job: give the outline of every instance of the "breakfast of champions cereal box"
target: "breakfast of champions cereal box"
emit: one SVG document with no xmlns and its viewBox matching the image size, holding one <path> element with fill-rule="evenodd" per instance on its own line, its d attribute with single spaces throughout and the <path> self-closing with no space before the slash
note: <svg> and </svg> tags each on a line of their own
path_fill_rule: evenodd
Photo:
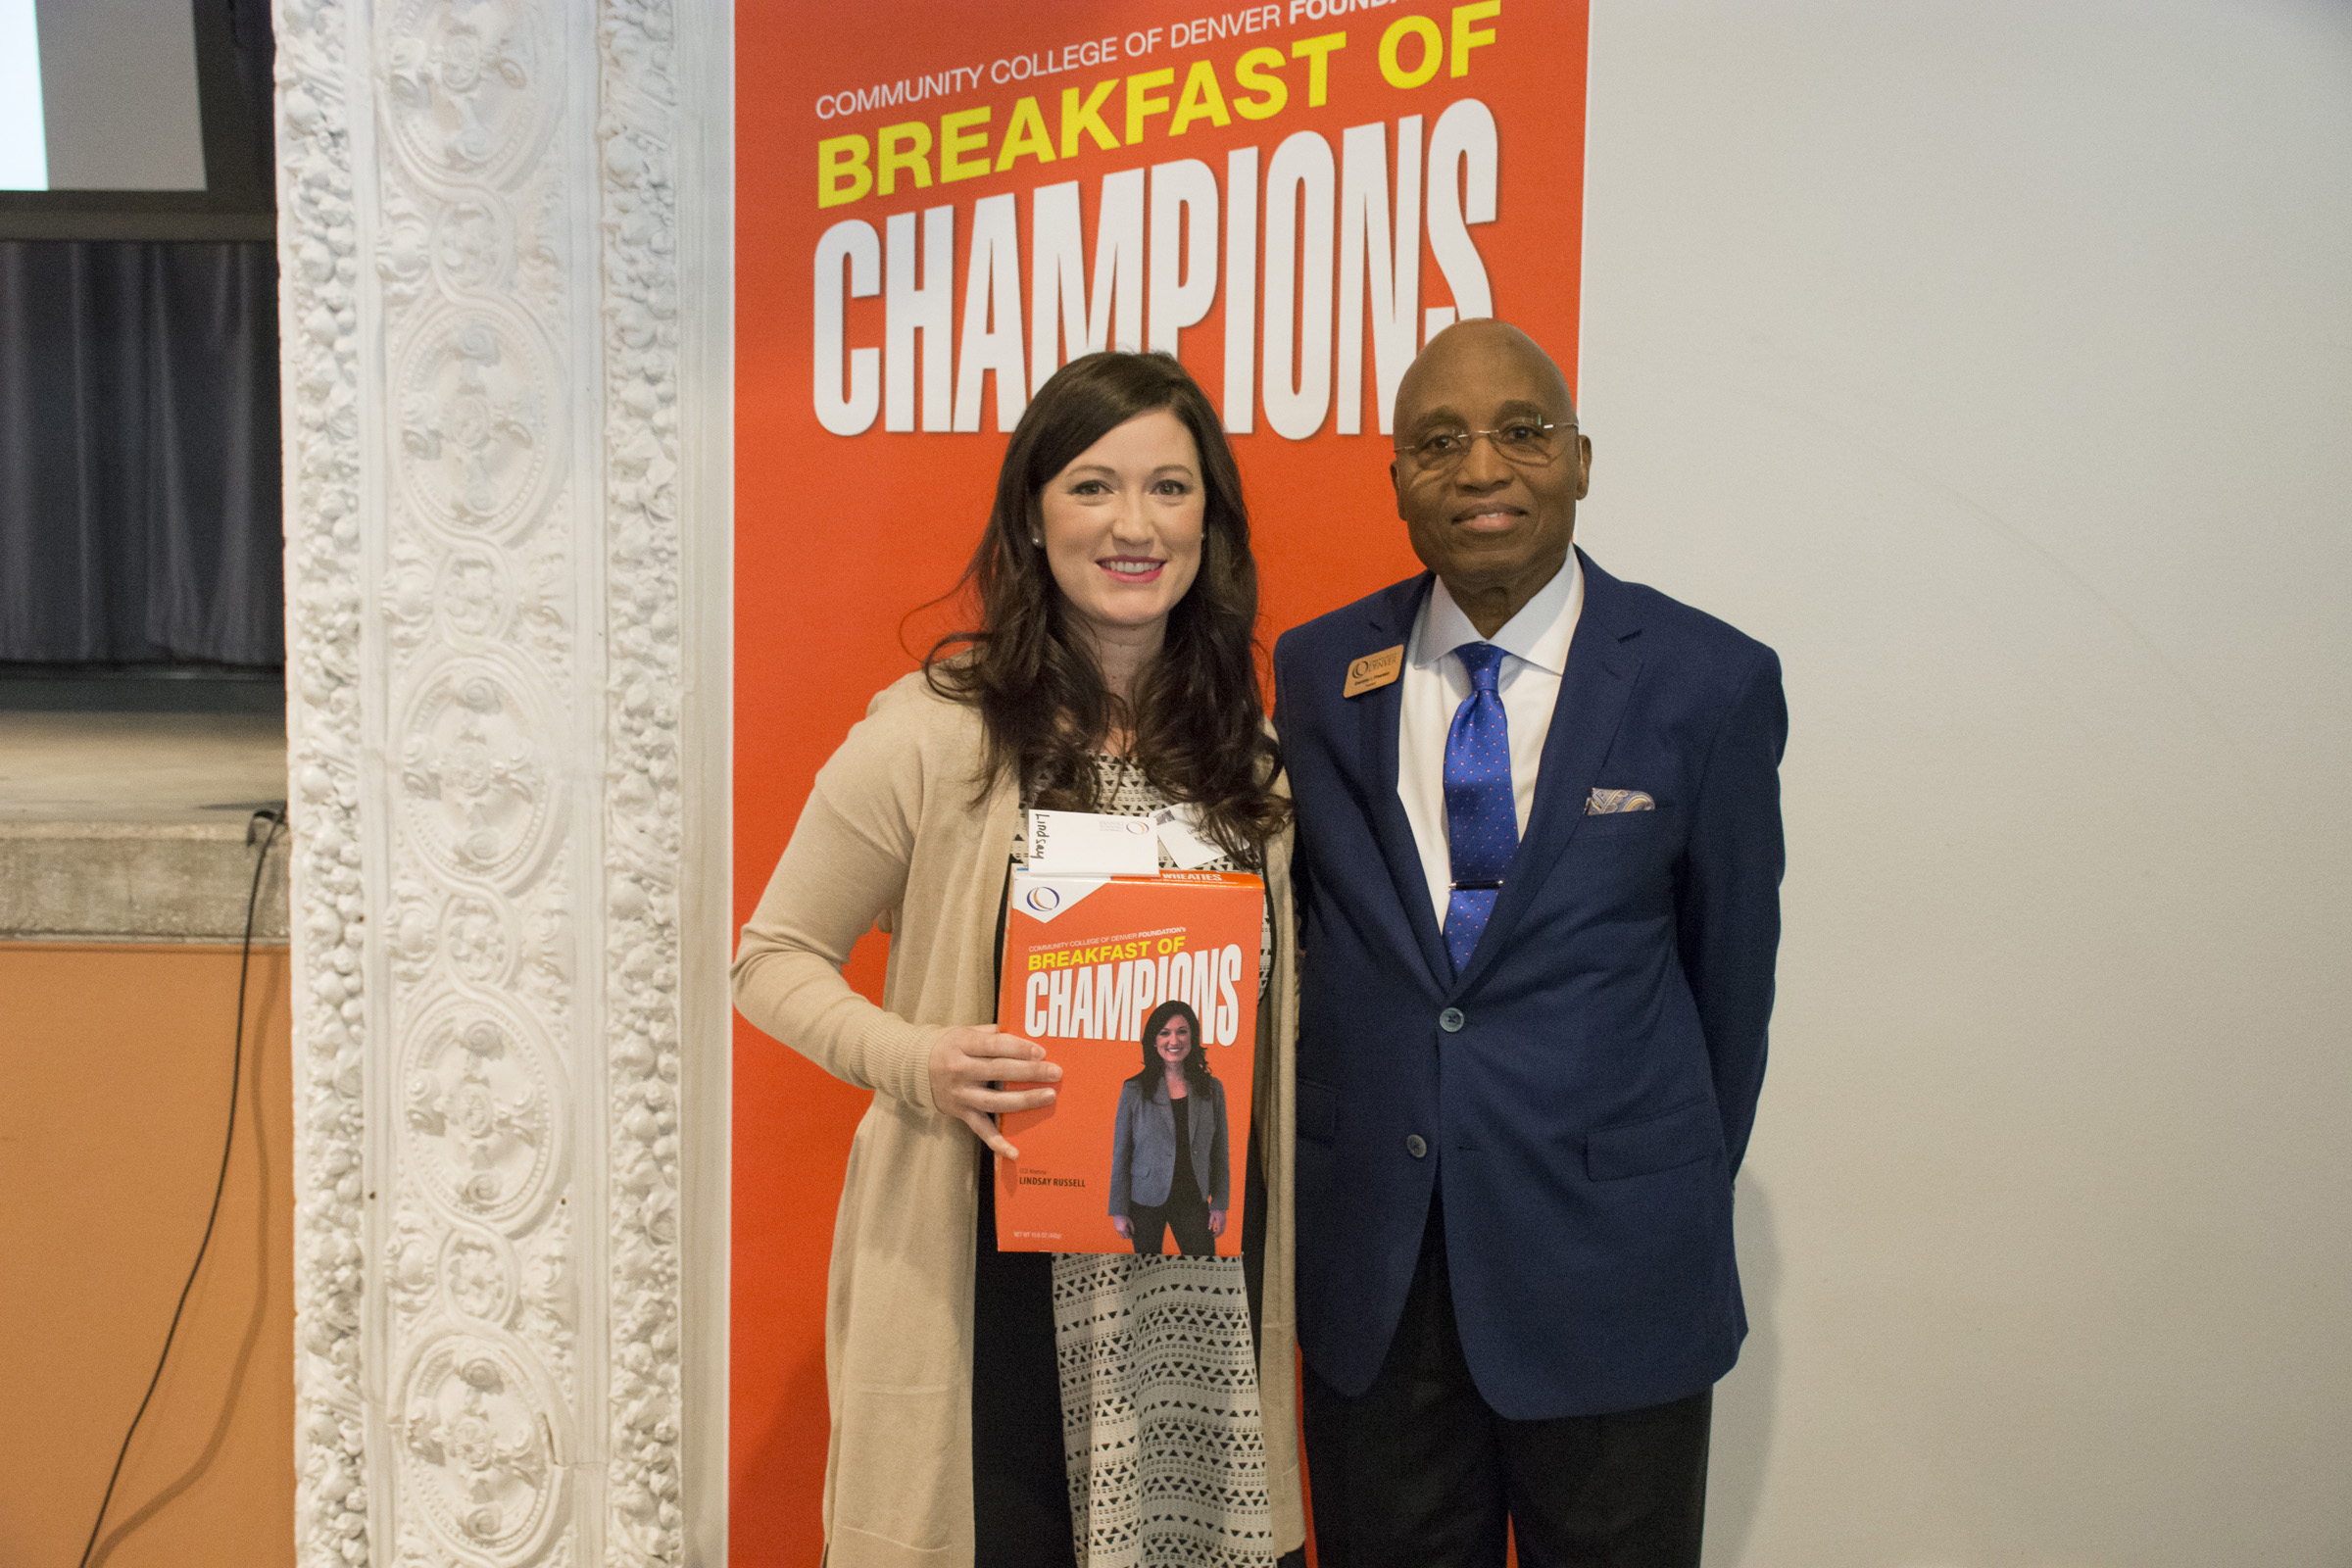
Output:
<svg viewBox="0 0 2352 1568">
<path fill-rule="evenodd" d="M 1053 1107 L 1004 1115 L 1002 1128 L 1020 1158 L 995 1160 L 998 1246 L 1004 1250 L 1080 1253 L 1148 1252 L 1241 1255 L 1243 1188 L 1255 1054 L 1263 884 L 1254 874 L 1167 870 L 1154 877 L 1039 875 L 1023 870 L 1012 875 L 1005 925 L 998 1020 L 1002 1029 L 1041 1044 L 1064 1072 Z"/>
</svg>

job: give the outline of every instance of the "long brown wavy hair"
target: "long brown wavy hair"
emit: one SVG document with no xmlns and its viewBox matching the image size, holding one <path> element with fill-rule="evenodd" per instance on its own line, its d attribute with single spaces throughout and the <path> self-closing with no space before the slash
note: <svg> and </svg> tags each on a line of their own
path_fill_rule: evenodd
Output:
<svg viewBox="0 0 2352 1568">
<path fill-rule="evenodd" d="M 1132 735 L 1130 758 L 1168 798 L 1200 807 L 1202 830 L 1235 858 L 1257 863 L 1264 842 L 1288 821 L 1289 804 L 1271 789 L 1280 767 L 1279 748 L 1265 730 L 1254 655 L 1257 584 L 1240 477 L 1216 412 L 1181 363 L 1164 354 L 1102 352 L 1074 359 L 1051 377 L 1027 407 L 1008 442 L 987 529 L 959 584 L 978 601 L 980 626 L 942 637 L 923 662 L 933 690 L 979 708 L 989 744 L 980 794 L 1009 769 L 1040 808 L 1091 810 L 1098 805 L 1099 783 L 1092 756 L 1115 729 Z M 1079 638 L 1044 551 L 1030 542 L 1043 531 L 1041 494 L 1048 483 L 1104 435 L 1132 418 L 1165 408 L 1188 426 L 1200 461 L 1204 487 L 1204 531 L 1199 574 L 1169 614 L 1162 651 L 1133 686 L 1131 706 L 1111 694 L 1090 650 Z"/>
</svg>

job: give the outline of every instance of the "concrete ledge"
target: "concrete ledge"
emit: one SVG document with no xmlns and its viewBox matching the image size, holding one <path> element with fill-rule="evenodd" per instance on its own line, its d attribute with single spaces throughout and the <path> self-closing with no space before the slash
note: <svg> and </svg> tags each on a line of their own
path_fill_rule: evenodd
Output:
<svg viewBox="0 0 2352 1568">
<path fill-rule="evenodd" d="M 144 941 L 239 942 L 242 938 L 258 845 L 248 847 L 244 817 L 228 822 L 0 822 L 0 941 Z M 285 834 L 280 834 L 265 875 L 255 920 L 254 940 L 276 945 L 287 941 L 288 875 Z"/>
</svg>

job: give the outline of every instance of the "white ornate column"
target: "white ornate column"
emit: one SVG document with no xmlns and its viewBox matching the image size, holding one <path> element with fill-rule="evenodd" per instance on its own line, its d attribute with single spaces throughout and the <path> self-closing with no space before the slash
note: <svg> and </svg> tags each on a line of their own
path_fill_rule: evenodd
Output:
<svg viewBox="0 0 2352 1568">
<path fill-rule="evenodd" d="M 730 10 L 723 4 L 644 0 L 277 0 L 296 975 L 298 1539 L 301 1564 L 683 1564 L 723 1558 L 725 710 Z"/>
</svg>

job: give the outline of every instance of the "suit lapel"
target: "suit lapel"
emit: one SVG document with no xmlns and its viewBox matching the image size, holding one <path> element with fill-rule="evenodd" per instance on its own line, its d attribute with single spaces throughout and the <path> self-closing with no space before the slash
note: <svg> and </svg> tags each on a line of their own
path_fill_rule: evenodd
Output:
<svg viewBox="0 0 2352 1568">
<path fill-rule="evenodd" d="M 1403 682 L 1401 677 L 1386 686 L 1345 702 L 1357 711 L 1362 750 L 1359 760 L 1374 837 L 1382 853 L 1406 922 L 1440 990 L 1452 972 L 1414 836 L 1397 792 L 1400 714 Z M 1427 572 L 1385 593 L 1366 623 L 1366 646 L 1350 659 L 1406 641 L 1433 577 Z"/>
<path fill-rule="evenodd" d="M 1509 941 L 1511 931 L 1583 822 L 1585 806 L 1605 762 L 1642 664 L 1623 644 L 1640 632 L 1639 624 L 1628 621 L 1628 598 L 1621 585 L 1578 553 L 1585 575 L 1585 597 L 1542 756 L 1528 829 L 1504 875 L 1504 886 L 1455 991 L 1474 985 Z"/>
</svg>

